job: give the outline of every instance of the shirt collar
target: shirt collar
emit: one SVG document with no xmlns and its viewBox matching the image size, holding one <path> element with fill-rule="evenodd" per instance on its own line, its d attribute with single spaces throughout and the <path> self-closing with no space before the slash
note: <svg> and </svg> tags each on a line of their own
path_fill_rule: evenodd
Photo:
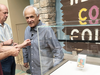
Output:
<svg viewBox="0 0 100 75">
<path fill-rule="evenodd" d="M 1 26 L 2 26 L 1 22 L 0 25 Z M 3 24 L 6 25 L 6 23 Z"/>
<path fill-rule="evenodd" d="M 42 23 L 40 19 L 39 22 L 33 29 L 31 26 L 30 31 L 37 31 L 37 27 L 42 25 Z"/>
</svg>

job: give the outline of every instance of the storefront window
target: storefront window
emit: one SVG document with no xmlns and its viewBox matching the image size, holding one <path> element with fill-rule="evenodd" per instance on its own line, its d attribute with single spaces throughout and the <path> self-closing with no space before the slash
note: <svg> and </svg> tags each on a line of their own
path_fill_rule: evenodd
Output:
<svg viewBox="0 0 100 75">
<path fill-rule="evenodd" d="M 42 75 L 52 75 L 52 72 L 58 68 L 56 68 L 54 67 L 60 66 L 69 61 L 73 61 L 77 63 L 77 58 L 78 60 L 78 55 L 81 54 L 86 56 L 86 58 L 84 58 L 83 62 L 87 64 L 87 63 L 98 66 L 100 62 L 98 61 L 100 56 L 100 50 L 99 52 L 100 48 L 99 50 L 100 40 L 99 42 L 100 38 L 100 24 L 90 24 L 80 25 L 75 23 L 79 23 L 79 21 L 73 21 L 69 22 L 71 21 L 67 21 L 63 23 L 65 24 L 61 26 L 62 25 L 58 25 L 46 26 L 48 25 L 39 26 L 37 30 L 38 30 L 38 36 L 39 50 L 41 66 L 41 71 Z M 57 64 L 55 60 L 55 57 L 58 58 L 58 62 L 61 58 L 59 58 L 60 56 L 59 50 L 62 50 L 64 54 L 64 57 L 62 61 Z M 59 33 L 61 32 L 62 30 L 65 34 L 62 36 L 63 35 Z M 70 53 L 65 53 L 64 50 L 69 51 L 67 52 L 72 52 Z M 59 56 L 56 55 L 57 53 L 56 54 L 57 50 Z M 62 42 L 64 45 L 63 47 L 61 44 Z M 76 63 L 76 68 L 77 66 L 77 65 Z M 88 22 L 87 20 L 86 22 Z M 54 31 L 54 35 L 53 33 Z M 95 60 L 97 61 L 94 61 Z"/>
</svg>

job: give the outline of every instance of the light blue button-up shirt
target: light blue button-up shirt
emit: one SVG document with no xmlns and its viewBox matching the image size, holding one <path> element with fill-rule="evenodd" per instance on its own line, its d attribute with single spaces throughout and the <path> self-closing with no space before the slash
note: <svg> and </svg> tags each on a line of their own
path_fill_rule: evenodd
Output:
<svg viewBox="0 0 100 75">
<path fill-rule="evenodd" d="M 25 63 L 29 62 L 32 75 L 42 75 L 41 72 L 44 73 L 51 68 L 56 65 L 62 60 L 64 55 L 62 50 L 62 46 L 61 48 L 60 44 L 57 39 L 52 29 L 53 28 L 47 27 L 43 27 L 39 28 L 38 33 L 39 31 L 39 45 L 38 43 L 37 28 L 37 26 L 45 25 L 40 21 L 38 25 L 34 28 L 32 29 L 28 26 L 25 31 L 25 40 L 27 39 L 31 39 L 31 46 L 27 46 L 27 47 L 23 49 L 24 63 Z M 39 50 L 40 48 L 40 52 Z M 41 65 L 41 69 L 40 67 Z"/>
<path fill-rule="evenodd" d="M 10 27 L 10 26 L 5 23 L 4 22 L 4 26 L 3 27 L 0 23 L 0 42 L 10 40 L 8 39 L 13 39 L 12 31 Z"/>
</svg>

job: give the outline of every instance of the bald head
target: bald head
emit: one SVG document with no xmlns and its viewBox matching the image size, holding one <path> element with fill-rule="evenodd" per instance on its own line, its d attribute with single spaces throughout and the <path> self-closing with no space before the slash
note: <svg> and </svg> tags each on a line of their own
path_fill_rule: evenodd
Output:
<svg viewBox="0 0 100 75">
<path fill-rule="evenodd" d="M 3 25 L 6 20 L 8 16 L 8 9 L 4 4 L 0 4 L 0 23 Z"/>
<path fill-rule="evenodd" d="M 0 11 L 4 9 L 7 9 L 8 11 L 8 9 L 4 4 L 0 4 Z"/>
</svg>

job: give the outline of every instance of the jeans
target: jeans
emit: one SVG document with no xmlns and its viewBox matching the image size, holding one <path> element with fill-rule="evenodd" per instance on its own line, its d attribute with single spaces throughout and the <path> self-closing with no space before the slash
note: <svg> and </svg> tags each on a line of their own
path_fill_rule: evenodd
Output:
<svg viewBox="0 0 100 75">
<path fill-rule="evenodd" d="M 14 57 L 11 56 L 7 58 L 2 60 L 1 62 L 3 73 L 3 75 L 15 75 L 15 68 L 16 66 Z"/>
</svg>

